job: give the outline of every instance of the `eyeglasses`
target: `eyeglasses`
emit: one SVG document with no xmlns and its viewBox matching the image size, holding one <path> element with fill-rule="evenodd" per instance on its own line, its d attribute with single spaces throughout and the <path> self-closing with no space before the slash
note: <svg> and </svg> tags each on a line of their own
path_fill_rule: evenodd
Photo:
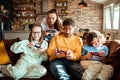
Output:
<svg viewBox="0 0 120 80">
<path fill-rule="evenodd" d="M 37 31 L 39 32 L 35 31 L 37 32 L 32 32 L 32 34 L 40 34 L 42 32 Z"/>
</svg>

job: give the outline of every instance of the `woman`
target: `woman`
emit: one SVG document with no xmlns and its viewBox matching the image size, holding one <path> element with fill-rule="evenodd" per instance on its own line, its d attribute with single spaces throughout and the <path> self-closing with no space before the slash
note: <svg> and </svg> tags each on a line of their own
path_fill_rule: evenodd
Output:
<svg viewBox="0 0 120 80">
<path fill-rule="evenodd" d="M 101 37 L 101 33 L 97 34 L 99 33 L 95 31 L 93 32 L 89 32 L 87 36 L 86 35 L 86 40 L 88 44 L 88 45 L 83 46 L 81 65 L 85 68 L 85 72 L 83 73 L 82 80 L 109 80 L 110 78 L 113 74 L 113 69 L 111 65 L 107 65 L 102 63 L 107 55 L 108 55 L 108 51 L 109 51 L 108 47 L 102 44 L 103 42 L 104 41 L 102 35 Z"/>
<path fill-rule="evenodd" d="M 45 36 L 45 40 L 49 41 L 52 37 L 53 35 L 57 34 L 56 31 L 59 31 L 63 29 L 62 22 L 62 21 L 57 14 L 57 11 L 54 9 L 50 9 L 52 10 L 48 11 L 47 16 L 47 18 L 43 19 L 43 22 L 42 20 L 41 25 L 44 31 Z"/>
<path fill-rule="evenodd" d="M 3 74 L 7 74 L 6 75 L 11 77 L 15 79 L 15 80 L 19 80 L 21 78 L 39 78 L 45 75 L 47 71 L 45 67 L 41 65 L 41 62 L 47 60 L 47 56 L 46 51 L 48 47 L 48 43 L 47 42 L 43 40 L 43 36 L 42 29 L 40 26 L 41 25 L 39 25 L 35 23 L 36 24 L 33 24 L 30 31 L 29 38 L 28 40 L 23 40 L 19 42 L 14 43 L 11 47 L 11 49 L 14 53 L 18 54 L 16 53 L 21 53 L 21 52 L 24 54 L 21 54 L 21 57 L 13 67 L 11 64 L 10 64 L 3 68 L 2 70 Z"/>
</svg>

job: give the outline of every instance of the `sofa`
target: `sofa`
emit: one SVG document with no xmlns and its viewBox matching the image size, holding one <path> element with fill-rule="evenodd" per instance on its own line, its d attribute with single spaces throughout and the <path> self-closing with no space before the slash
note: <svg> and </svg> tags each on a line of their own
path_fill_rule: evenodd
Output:
<svg viewBox="0 0 120 80">
<path fill-rule="evenodd" d="M 109 80 L 120 80 L 120 40 L 109 40 L 111 41 L 106 41 L 105 45 L 108 46 L 109 50 L 110 48 L 109 54 L 108 58 L 107 56 L 104 62 L 105 64 L 109 64 L 113 66 L 114 70 L 114 74 L 112 78 Z M 15 42 L 17 42 L 21 40 L 18 38 L 14 39 L 6 39 L 0 40 L 0 42 L 3 41 L 7 52 L 8 56 L 10 60 L 9 62 L 4 65 L 11 63 L 13 66 L 20 57 L 20 54 L 22 54 L 22 53 L 18 54 L 14 54 L 11 50 L 10 52 L 10 46 Z M 48 71 L 46 75 L 39 79 L 34 78 L 36 79 L 34 79 L 28 78 L 30 79 L 26 78 L 19 79 L 21 80 L 55 80 L 51 73 L 49 69 L 49 61 L 46 61 L 41 64 L 44 65 L 47 69 Z M 0 80 L 15 80 L 13 78 L 7 77 L 0 77 Z M 76 80 L 73 78 L 71 78 L 71 80 Z M 0 65 L 1 67 L 1 63 Z"/>
</svg>

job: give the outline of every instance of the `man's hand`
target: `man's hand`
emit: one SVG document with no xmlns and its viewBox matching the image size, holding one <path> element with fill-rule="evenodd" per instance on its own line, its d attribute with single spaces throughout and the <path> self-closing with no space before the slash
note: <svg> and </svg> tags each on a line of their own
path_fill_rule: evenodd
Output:
<svg viewBox="0 0 120 80">
<path fill-rule="evenodd" d="M 67 57 L 65 58 L 71 60 L 73 58 L 73 54 L 71 50 L 69 50 L 67 51 L 65 56 Z"/>
<path fill-rule="evenodd" d="M 56 48 L 54 52 L 55 52 L 55 56 L 65 55 L 66 53 L 66 51 L 63 51 L 58 48 Z"/>
</svg>

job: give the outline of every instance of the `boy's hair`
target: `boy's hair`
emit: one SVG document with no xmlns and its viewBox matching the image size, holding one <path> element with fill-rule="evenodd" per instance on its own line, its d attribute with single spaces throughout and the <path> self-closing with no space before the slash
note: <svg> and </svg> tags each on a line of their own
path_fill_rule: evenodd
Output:
<svg viewBox="0 0 120 80">
<path fill-rule="evenodd" d="M 63 22 L 63 26 L 65 27 L 67 25 L 73 25 L 74 28 L 75 22 L 70 18 L 66 18 Z"/>
<path fill-rule="evenodd" d="M 39 40 L 40 44 L 41 43 L 43 42 L 43 38 L 44 34 L 43 36 L 43 30 L 41 26 L 39 25 L 41 24 L 35 23 L 31 24 L 30 25 L 30 32 L 28 40 L 31 42 L 33 41 L 32 33 L 32 29 L 35 27 L 40 27 L 41 29 L 41 36 Z"/>
<path fill-rule="evenodd" d="M 93 45 L 91 43 L 93 39 L 94 38 L 99 36 L 94 32 L 89 32 L 86 37 L 86 40 L 88 45 Z"/>
</svg>

